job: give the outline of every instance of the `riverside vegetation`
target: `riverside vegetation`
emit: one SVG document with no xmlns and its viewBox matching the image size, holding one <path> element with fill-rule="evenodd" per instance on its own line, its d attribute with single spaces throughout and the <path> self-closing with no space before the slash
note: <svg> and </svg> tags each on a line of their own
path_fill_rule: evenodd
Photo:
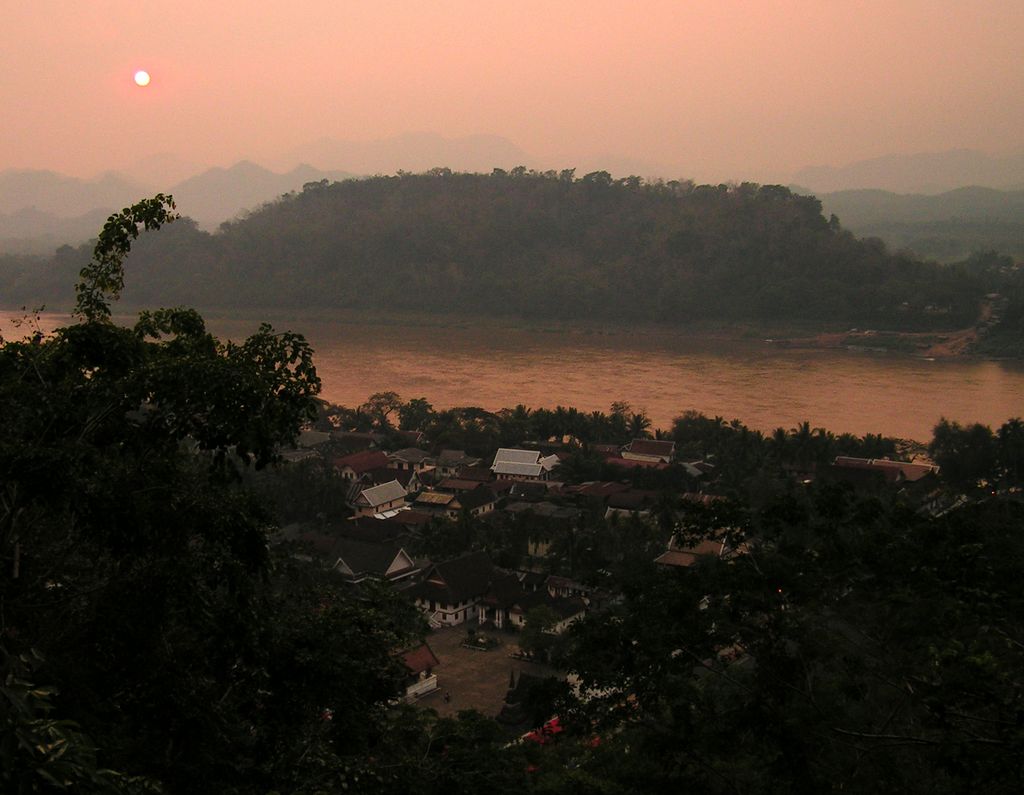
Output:
<svg viewBox="0 0 1024 795">
<path fill-rule="evenodd" d="M 401 674 L 393 651 L 425 634 L 423 620 L 387 586 L 352 591 L 267 540 L 276 523 L 266 479 L 296 476 L 286 467 L 274 474 L 275 452 L 305 424 L 323 420 L 312 352 L 300 336 L 264 328 L 243 343 L 222 343 L 207 333 L 199 313 L 183 309 L 143 312 L 132 329 L 111 324 L 109 303 L 123 287 L 122 264 L 140 226 L 157 228 L 173 218 L 167 200 L 159 196 L 110 219 L 80 280 L 77 321 L 52 335 L 0 342 L 0 788 L 7 792 L 301 792 L 541 793 L 853 791 L 1018 792 L 1024 784 L 1024 696 L 1018 682 L 1024 659 L 1024 606 L 1021 483 L 1022 425 L 1012 420 L 996 432 L 941 423 L 931 452 L 949 462 L 968 461 L 945 486 L 970 497 L 962 507 L 938 518 L 917 512 L 894 490 L 858 492 L 840 484 L 803 484 L 785 476 L 785 461 L 807 465 L 829 451 L 895 453 L 891 439 L 840 437 L 804 427 L 767 439 L 735 423 L 685 415 L 669 433 L 692 453 L 745 462 L 727 476 L 722 499 L 705 506 L 674 500 L 666 479 L 656 521 L 610 524 L 591 516 L 564 541 L 578 546 L 585 576 L 619 597 L 577 625 L 549 653 L 583 685 L 579 694 L 552 682 L 530 708 L 538 722 L 557 712 L 565 731 L 546 745 L 512 743 L 495 722 L 473 712 L 442 720 L 429 711 L 391 704 Z M 383 395 L 366 404 L 369 427 L 386 433 L 394 416 L 445 443 L 486 444 L 479 430 L 502 425 L 479 410 L 435 413 L 426 402 Z M 672 533 L 693 542 L 723 532 L 746 553 L 680 570 L 658 570 L 651 561 Z M 574 426 L 625 436 L 652 432 L 642 414 L 621 409 Z M 571 410 L 537 412 L 509 411 L 524 436 L 570 422 Z M 470 547 L 490 543 L 467 516 L 455 524 Z M 571 479 L 591 477 L 583 449 L 562 474 Z M 319 498 L 331 506 L 333 475 L 325 471 Z"/>
</svg>

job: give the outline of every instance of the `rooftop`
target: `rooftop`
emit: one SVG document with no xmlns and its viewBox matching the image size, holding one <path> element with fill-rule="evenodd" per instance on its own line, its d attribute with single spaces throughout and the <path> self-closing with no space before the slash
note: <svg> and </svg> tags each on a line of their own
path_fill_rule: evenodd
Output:
<svg viewBox="0 0 1024 795">
<path fill-rule="evenodd" d="M 399 499 L 404 498 L 407 494 L 406 490 L 398 480 L 392 480 L 392 481 L 363 490 L 357 502 L 364 503 L 372 508 Z"/>
</svg>

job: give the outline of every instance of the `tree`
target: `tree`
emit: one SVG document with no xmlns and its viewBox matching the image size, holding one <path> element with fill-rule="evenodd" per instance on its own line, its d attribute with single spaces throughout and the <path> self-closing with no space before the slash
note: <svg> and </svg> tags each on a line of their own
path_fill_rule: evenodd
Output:
<svg viewBox="0 0 1024 795">
<path fill-rule="evenodd" d="M 632 439 L 641 439 L 650 437 L 649 430 L 652 424 L 645 411 L 641 411 L 631 414 L 628 419 L 628 431 Z"/>
<path fill-rule="evenodd" d="M 278 448 L 294 439 L 301 423 L 315 419 L 319 383 L 309 346 L 301 336 L 264 326 L 242 343 L 220 342 L 207 332 L 199 313 L 183 308 L 143 312 L 130 329 L 113 324 L 109 307 L 124 285 L 123 263 L 141 226 L 154 229 L 173 218 L 171 198 L 158 196 L 111 217 L 97 241 L 93 263 L 80 272 L 78 322 L 45 337 L 0 343 L 0 660 L 39 657 L 28 677 L 5 665 L 5 704 L 23 717 L 0 722 L 0 748 L 20 747 L 31 736 L 56 755 L 27 763 L 84 791 L 116 788 L 108 782 L 162 782 L 172 791 L 268 790 L 312 764 L 304 738 L 315 738 L 335 761 L 373 744 L 380 704 L 394 692 L 393 649 L 420 631 L 410 609 L 378 594 L 358 602 L 300 571 L 287 555 L 276 559 L 267 542 L 275 520 L 238 474 L 276 461 Z M 356 682 L 360 697 L 327 704 L 326 684 L 337 693 Z M 337 715 L 324 735 L 321 711 L 327 706 Z M 33 682 L 28 702 L 17 681 Z M 25 769 L 17 760 L 4 771 Z"/>
<path fill-rule="evenodd" d="M 1012 684 L 1024 659 L 1019 567 L 1024 557 L 1021 504 L 995 499 L 934 521 L 869 498 L 862 501 L 826 486 L 799 511 L 778 512 L 761 539 L 750 541 L 743 554 L 730 558 L 709 558 L 683 572 L 637 568 L 622 581 L 624 602 L 571 627 L 567 660 L 587 698 L 560 710 L 566 722 L 594 728 L 609 740 L 585 759 L 583 769 L 639 791 L 775 792 L 780 791 L 956 791 L 980 784 L 995 791 L 1014 791 L 1022 785 L 1019 759 L 1024 739 L 1017 716 L 1024 697 Z"/>
<path fill-rule="evenodd" d="M 529 654 L 544 658 L 551 649 L 554 639 L 550 631 L 558 621 L 558 617 L 551 608 L 545 605 L 539 605 L 528 610 L 525 616 L 525 623 L 520 635 L 519 645 L 522 650 Z"/>
<path fill-rule="evenodd" d="M 375 428 L 386 429 L 391 427 L 389 417 L 394 413 L 400 413 L 403 405 L 399 395 L 393 391 L 385 391 L 371 394 L 366 402 L 360 408 L 373 418 Z"/>
<path fill-rule="evenodd" d="M 399 428 L 403 430 L 424 431 L 429 424 L 434 414 L 432 405 L 423 397 L 410 399 L 398 409 L 400 420 Z"/>
<path fill-rule="evenodd" d="M 967 488 L 976 488 L 980 480 L 993 481 L 997 475 L 997 453 L 996 440 L 990 428 L 979 423 L 964 427 L 958 423 L 942 418 L 933 430 L 933 440 L 929 447 L 929 454 L 940 467 L 942 476 L 955 485 Z"/>
<path fill-rule="evenodd" d="M 1021 485 L 1024 481 L 1024 422 L 1019 418 L 1012 418 L 1002 425 L 997 433 L 998 458 L 1003 478 L 1008 485 Z"/>
</svg>

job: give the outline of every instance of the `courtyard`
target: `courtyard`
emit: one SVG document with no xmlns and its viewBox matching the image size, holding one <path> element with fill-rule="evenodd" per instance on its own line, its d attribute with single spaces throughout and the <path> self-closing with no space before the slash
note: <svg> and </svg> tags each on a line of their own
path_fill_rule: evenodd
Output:
<svg viewBox="0 0 1024 795">
<path fill-rule="evenodd" d="M 445 627 L 433 631 L 425 638 L 440 663 L 434 671 L 438 679 L 438 689 L 416 701 L 418 705 L 435 709 L 442 716 L 453 715 L 462 710 L 474 709 L 490 717 L 496 716 L 501 709 L 508 689 L 511 673 L 517 676 L 522 672 L 536 676 L 554 676 L 558 673 L 546 665 L 517 659 L 508 656 L 517 650 L 517 635 L 500 631 L 491 631 L 486 634 L 499 640 L 501 645 L 487 651 L 465 648 L 460 645 L 467 637 L 467 624 Z M 444 700 L 445 693 L 450 694 L 450 701 Z"/>
</svg>

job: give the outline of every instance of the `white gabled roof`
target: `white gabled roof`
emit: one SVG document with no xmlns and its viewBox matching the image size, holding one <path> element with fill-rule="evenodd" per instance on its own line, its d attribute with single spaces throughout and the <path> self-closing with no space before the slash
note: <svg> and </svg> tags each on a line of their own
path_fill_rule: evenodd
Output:
<svg viewBox="0 0 1024 795">
<path fill-rule="evenodd" d="M 400 498 L 404 498 L 407 494 L 406 490 L 396 479 L 392 481 L 363 490 L 360 496 L 360 501 L 365 501 L 366 504 L 372 507 L 384 504 Z"/>
<path fill-rule="evenodd" d="M 540 453 L 536 451 L 506 448 L 500 448 L 496 453 L 493 466 L 503 463 L 526 464 L 537 464 L 540 457 Z"/>
<path fill-rule="evenodd" d="M 491 468 L 496 474 L 504 474 L 526 476 L 538 476 L 555 468 L 559 463 L 559 458 L 555 455 L 550 455 L 542 458 L 540 452 L 527 450 L 504 448 L 500 448 L 497 452 Z"/>
<path fill-rule="evenodd" d="M 491 467 L 495 474 L 504 475 L 532 476 L 539 477 L 545 469 L 538 463 L 497 462 Z"/>
</svg>

